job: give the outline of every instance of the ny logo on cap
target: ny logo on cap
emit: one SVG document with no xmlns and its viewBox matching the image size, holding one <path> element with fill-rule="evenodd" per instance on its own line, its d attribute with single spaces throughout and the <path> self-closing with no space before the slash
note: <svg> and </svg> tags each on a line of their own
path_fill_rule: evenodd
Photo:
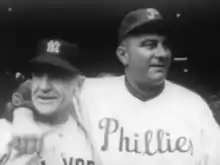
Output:
<svg viewBox="0 0 220 165">
<path fill-rule="evenodd" d="M 159 12 L 155 9 L 151 8 L 147 8 L 149 9 L 146 9 L 149 20 L 150 18 L 151 20 L 156 18 L 160 16 Z"/>
<path fill-rule="evenodd" d="M 58 53 L 56 54 L 60 53 L 60 47 L 61 45 L 59 41 L 52 41 L 54 40 L 50 41 L 47 43 L 47 52 L 52 53 Z"/>
</svg>

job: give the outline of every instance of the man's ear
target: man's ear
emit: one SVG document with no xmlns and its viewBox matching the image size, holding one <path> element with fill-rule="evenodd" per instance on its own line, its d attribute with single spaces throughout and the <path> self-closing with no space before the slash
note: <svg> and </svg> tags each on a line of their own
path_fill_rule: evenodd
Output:
<svg viewBox="0 0 220 165">
<path fill-rule="evenodd" d="M 121 45 L 117 47 L 116 54 L 121 63 L 125 66 L 128 64 L 129 57 L 125 47 L 122 45 Z"/>
<path fill-rule="evenodd" d="M 12 104 L 15 106 L 21 106 L 23 104 L 24 100 L 22 94 L 21 94 L 17 92 L 13 94 L 12 97 Z"/>
</svg>

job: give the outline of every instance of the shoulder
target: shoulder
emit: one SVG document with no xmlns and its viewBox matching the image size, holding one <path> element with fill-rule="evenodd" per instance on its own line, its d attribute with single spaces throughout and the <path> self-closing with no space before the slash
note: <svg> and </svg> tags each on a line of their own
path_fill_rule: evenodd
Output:
<svg viewBox="0 0 220 165">
<path fill-rule="evenodd" d="M 114 87 L 120 85 L 124 83 L 124 76 L 117 76 L 107 75 L 107 76 L 91 78 L 86 78 L 85 82 L 84 83 L 84 89 L 106 89 L 106 87 L 111 87 L 109 88 Z"/>
<path fill-rule="evenodd" d="M 200 95 L 193 91 L 183 86 L 170 81 L 167 81 L 166 79 L 166 85 L 167 91 L 169 91 L 171 93 L 176 94 L 174 95 L 179 97 L 178 98 L 184 99 L 185 101 L 185 99 L 189 101 L 191 100 L 196 103 L 206 104 L 206 102 Z"/>
<path fill-rule="evenodd" d="M 107 76 L 103 77 L 87 78 L 86 79 L 82 88 L 82 95 L 86 95 L 85 94 L 89 96 L 90 94 L 98 96 L 100 94 L 109 93 L 114 92 L 121 89 L 124 85 L 124 76 Z"/>
<path fill-rule="evenodd" d="M 213 116 L 212 112 L 208 105 L 208 104 L 200 95 L 195 92 L 180 85 L 174 83 L 170 81 L 166 81 L 167 91 L 171 93 L 172 94 L 174 99 L 176 100 L 179 105 L 183 105 L 185 108 L 185 112 L 188 113 L 200 116 L 200 115 L 204 116 Z M 188 109 L 189 111 L 189 112 L 187 111 Z"/>
<path fill-rule="evenodd" d="M 88 78 L 87 77 L 82 88 L 80 98 L 81 98 L 81 102 L 89 101 L 90 105 L 92 101 L 99 101 L 104 99 L 105 100 L 112 96 L 114 97 L 117 92 L 119 95 L 120 91 L 124 88 L 124 76 L 108 76 L 104 77 Z"/>
</svg>

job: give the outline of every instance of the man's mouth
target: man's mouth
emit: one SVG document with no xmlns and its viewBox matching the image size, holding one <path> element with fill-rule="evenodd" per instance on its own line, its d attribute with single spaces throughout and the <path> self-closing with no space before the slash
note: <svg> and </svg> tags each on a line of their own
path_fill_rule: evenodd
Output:
<svg viewBox="0 0 220 165">
<path fill-rule="evenodd" d="M 53 96 L 39 96 L 37 97 L 39 101 L 44 102 L 48 102 L 53 101 L 57 99 L 57 97 Z"/>
</svg>

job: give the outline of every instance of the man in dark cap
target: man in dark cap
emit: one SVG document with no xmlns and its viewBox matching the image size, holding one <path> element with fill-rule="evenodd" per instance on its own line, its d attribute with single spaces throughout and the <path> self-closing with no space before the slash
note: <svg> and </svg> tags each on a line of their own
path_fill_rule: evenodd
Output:
<svg viewBox="0 0 220 165">
<path fill-rule="evenodd" d="M 117 77 L 109 77 L 94 79 L 87 79 L 84 84 L 84 89 L 82 93 L 81 102 L 82 109 L 91 117 L 91 126 L 93 131 L 94 139 L 96 140 L 101 157 L 105 165 L 191 165 L 199 165 L 203 164 L 210 165 L 215 165 L 220 164 L 219 152 L 220 136 L 220 130 L 208 106 L 202 98 L 193 92 L 183 87 L 166 80 L 166 78 L 171 62 L 171 58 L 172 54 L 168 42 L 168 37 L 173 27 L 169 22 L 165 20 L 157 10 L 151 8 L 149 9 L 139 9 L 128 13 L 122 22 L 119 31 L 119 43 L 116 54 L 123 65 L 125 70 L 125 75 Z"/>
<path fill-rule="evenodd" d="M 62 40 L 52 39 L 54 40 L 44 40 L 39 43 L 37 56 L 31 61 L 32 80 L 23 84 L 12 99 L 14 107 L 13 113 L 11 141 L 4 140 L 11 143 L 8 145 L 12 148 L 6 163 L 11 164 L 22 164 L 31 163 L 35 164 L 39 163 L 47 165 L 59 165 L 64 164 L 70 161 L 77 165 L 84 164 L 93 165 L 94 163 L 99 164 L 97 155 L 95 153 L 95 147 L 93 146 L 92 139 L 85 125 L 79 110 L 78 100 L 76 98 L 80 90 L 80 86 L 83 81 L 79 71 L 75 66 L 76 59 L 78 55 L 78 50 L 76 45 L 68 43 Z"/>
<path fill-rule="evenodd" d="M 32 73 L 32 99 L 33 103 L 40 113 L 45 114 L 50 114 L 55 112 L 59 109 L 69 109 L 66 107 L 64 108 L 63 106 L 67 106 L 66 102 L 72 101 L 72 97 L 68 96 L 73 94 L 75 88 L 71 89 L 73 86 L 73 81 L 75 84 L 75 78 L 78 78 L 80 74 L 79 70 L 75 67 L 78 54 L 78 50 L 76 45 L 71 44 L 64 41 L 56 40 L 46 40 L 39 44 L 38 49 L 40 52 L 36 58 L 31 61 Z M 48 92 L 49 94 L 44 94 Z"/>
</svg>

